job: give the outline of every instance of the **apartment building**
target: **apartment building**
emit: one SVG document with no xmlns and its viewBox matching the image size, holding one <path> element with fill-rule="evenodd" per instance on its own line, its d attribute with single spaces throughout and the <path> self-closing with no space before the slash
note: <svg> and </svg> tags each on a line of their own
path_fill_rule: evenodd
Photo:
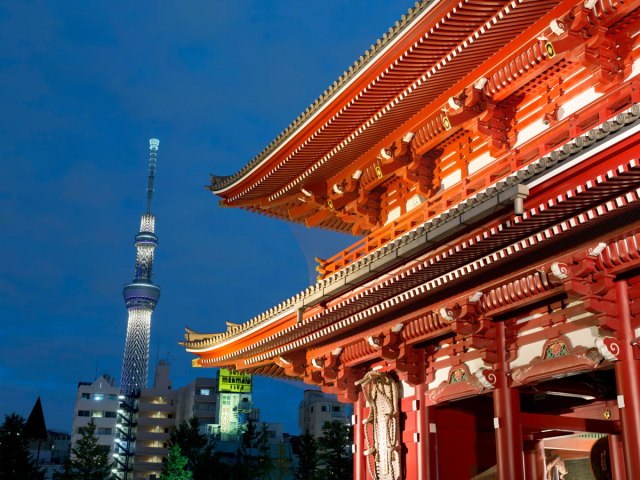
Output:
<svg viewBox="0 0 640 480">
<path fill-rule="evenodd" d="M 108 374 L 104 374 L 92 382 L 79 382 L 75 397 L 74 414 L 71 435 L 71 449 L 75 448 L 77 442 L 82 436 L 79 429 L 88 425 L 92 419 L 96 426 L 96 434 L 98 438 L 98 443 L 112 449 L 114 443 L 116 418 L 117 414 L 119 389 L 115 384 L 115 379 Z"/>
</svg>

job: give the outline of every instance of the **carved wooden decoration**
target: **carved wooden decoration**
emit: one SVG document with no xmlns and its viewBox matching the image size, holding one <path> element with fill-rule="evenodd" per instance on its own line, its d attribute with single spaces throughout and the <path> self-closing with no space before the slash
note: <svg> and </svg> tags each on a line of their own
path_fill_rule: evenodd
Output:
<svg viewBox="0 0 640 480">
<path fill-rule="evenodd" d="M 366 456 L 369 472 L 373 480 L 400 480 L 402 476 L 400 456 L 399 393 L 398 383 L 388 374 L 380 372 L 369 372 L 357 383 L 361 385 L 364 396 L 370 408 L 368 417 L 364 421 L 364 430 L 367 449 L 363 452 Z"/>
<path fill-rule="evenodd" d="M 534 358 L 525 365 L 512 369 L 510 374 L 514 385 L 520 385 L 533 383 L 553 377 L 597 368 L 605 358 L 598 348 L 588 348 L 584 346 L 573 347 L 569 339 L 565 335 L 560 336 L 546 341 L 542 348 L 541 355 Z"/>
<path fill-rule="evenodd" d="M 480 368 L 472 374 L 465 363 L 461 363 L 452 367 L 449 372 L 447 380 L 434 388 L 430 388 L 427 394 L 426 399 L 427 404 L 434 405 L 467 397 L 481 394 L 487 390 L 493 388 L 496 381 L 495 372 L 491 369 L 483 367 Z"/>
</svg>

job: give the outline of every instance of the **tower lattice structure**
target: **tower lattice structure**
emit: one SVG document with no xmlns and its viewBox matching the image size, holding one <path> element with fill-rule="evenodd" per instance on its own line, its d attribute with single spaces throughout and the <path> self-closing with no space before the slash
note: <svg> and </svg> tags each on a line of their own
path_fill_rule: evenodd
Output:
<svg viewBox="0 0 640 480">
<path fill-rule="evenodd" d="M 160 288 L 152 283 L 152 277 L 154 254 L 158 241 L 155 231 L 155 217 L 151 211 L 154 188 L 155 172 L 159 139 L 149 139 L 150 150 L 146 213 L 142 214 L 139 233 L 135 236 L 136 256 L 134 279 L 130 284 L 125 285 L 123 293 L 125 302 L 128 312 L 128 322 L 121 380 L 121 394 L 125 396 L 134 396 L 147 386 L 148 372 L 151 317 L 160 295 Z"/>
</svg>

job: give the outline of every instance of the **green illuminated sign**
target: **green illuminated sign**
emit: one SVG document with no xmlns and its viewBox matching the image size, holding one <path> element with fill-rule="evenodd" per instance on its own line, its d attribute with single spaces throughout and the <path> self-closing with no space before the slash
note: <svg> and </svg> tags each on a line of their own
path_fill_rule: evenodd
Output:
<svg viewBox="0 0 640 480">
<path fill-rule="evenodd" d="M 251 374 L 237 371 L 231 371 L 227 369 L 221 368 L 219 376 L 219 391 L 222 392 L 245 393 L 251 393 L 252 387 L 252 378 Z"/>
</svg>

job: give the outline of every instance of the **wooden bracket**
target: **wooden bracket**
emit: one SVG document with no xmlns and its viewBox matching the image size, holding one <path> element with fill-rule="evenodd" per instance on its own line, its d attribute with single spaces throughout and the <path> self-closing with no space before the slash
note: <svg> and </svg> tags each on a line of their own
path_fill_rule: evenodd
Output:
<svg viewBox="0 0 640 480">
<path fill-rule="evenodd" d="M 569 263 L 554 262 L 551 266 L 548 276 L 551 282 L 559 285 L 563 285 L 569 298 L 574 298 L 582 301 L 585 309 L 590 312 L 601 315 L 599 325 L 605 329 L 614 331 L 618 330 L 618 308 L 615 297 L 614 281 L 615 277 L 606 271 L 598 270 L 596 264 L 597 258 L 605 244 L 600 244 L 595 247 L 581 252 L 573 256 Z"/>
<path fill-rule="evenodd" d="M 524 94 L 514 94 L 497 103 L 489 102 L 486 109 L 486 112 L 477 118 L 476 127 L 477 131 L 490 137 L 489 144 L 489 149 L 490 153 L 493 157 L 497 157 L 506 152 L 515 142 L 515 138 L 516 134 L 514 130 L 515 122 L 515 116 L 517 108 L 524 98 Z"/>
</svg>

